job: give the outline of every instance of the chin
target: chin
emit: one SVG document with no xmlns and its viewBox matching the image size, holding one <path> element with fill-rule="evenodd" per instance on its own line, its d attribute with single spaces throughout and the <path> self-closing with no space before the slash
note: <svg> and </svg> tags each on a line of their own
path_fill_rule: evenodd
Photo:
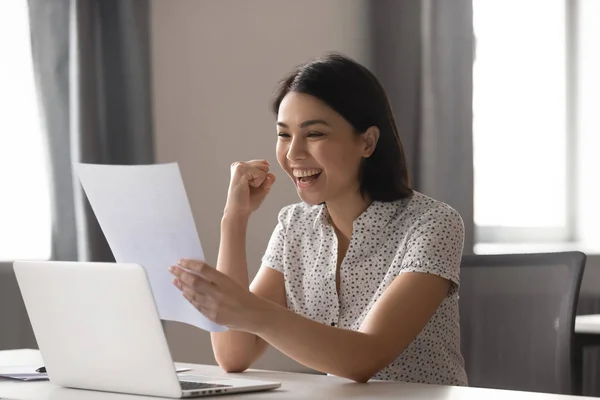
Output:
<svg viewBox="0 0 600 400">
<path fill-rule="evenodd" d="M 308 195 L 302 193 L 298 191 L 299 198 L 305 203 L 309 205 L 314 206 L 319 205 L 325 202 L 325 200 L 323 196 Z"/>
</svg>

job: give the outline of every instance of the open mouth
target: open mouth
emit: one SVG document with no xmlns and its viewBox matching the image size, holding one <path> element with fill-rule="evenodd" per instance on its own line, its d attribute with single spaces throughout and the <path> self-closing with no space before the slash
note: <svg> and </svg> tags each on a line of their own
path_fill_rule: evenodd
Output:
<svg viewBox="0 0 600 400">
<path fill-rule="evenodd" d="M 309 169 L 307 170 L 293 170 L 293 174 L 296 179 L 297 183 L 301 186 L 308 186 L 313 184 L 319 177 L 322 173 L 322 169 Z"/>
</svg>

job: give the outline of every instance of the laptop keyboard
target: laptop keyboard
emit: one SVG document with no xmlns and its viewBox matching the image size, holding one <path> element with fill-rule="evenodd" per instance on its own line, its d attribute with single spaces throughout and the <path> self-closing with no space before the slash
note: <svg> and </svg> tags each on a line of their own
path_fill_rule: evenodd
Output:
<svg viewBox="0 0 600 400">
<path fill-rule="evenodd" d="M 201 382 L 185 381 L 180 381 L 180 385 L 183 391 L 184 390 L 196 390 L 201 389 L 230 387 L 232 386 L 230 385 L 214 384 Z"/>
</svg>

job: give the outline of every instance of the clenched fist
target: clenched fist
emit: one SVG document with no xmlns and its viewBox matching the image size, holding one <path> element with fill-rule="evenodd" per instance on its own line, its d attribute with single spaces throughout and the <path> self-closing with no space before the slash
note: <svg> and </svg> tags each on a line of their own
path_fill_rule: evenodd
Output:
<svg viewBox="0 0 600 400">
<path fill-rule="evenodd" d="M 263 202 L 275 181 L 275 175 L 269 172 L 270 168 L 270 164 L 265 160 L 254 160 L 245 162 L 236 162 L 231 165 L 231 176 L 226 205 L 225 212 L 237 215 L 249 216 L 253 212 L 257 210 Z"/>
</svg>

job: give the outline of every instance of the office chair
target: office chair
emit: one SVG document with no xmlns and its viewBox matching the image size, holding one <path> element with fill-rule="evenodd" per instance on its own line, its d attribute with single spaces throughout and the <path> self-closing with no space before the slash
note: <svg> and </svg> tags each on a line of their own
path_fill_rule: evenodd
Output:
<svg viewBox="0 0 600 400">
<path fill-rule="evenodd" d="M 484 255 L 464 255 L 461 266 L 459 297 L 461 336 L 461 346 L 470 386 L 503 389 L 568 394 L 578 393 L 580 383 L 576 374 L 576 355 L 574 351 L 574 324 L 581 281 L 587 256 L 580 252 L 561 252 L 556 253 Z"/>
</svg>

